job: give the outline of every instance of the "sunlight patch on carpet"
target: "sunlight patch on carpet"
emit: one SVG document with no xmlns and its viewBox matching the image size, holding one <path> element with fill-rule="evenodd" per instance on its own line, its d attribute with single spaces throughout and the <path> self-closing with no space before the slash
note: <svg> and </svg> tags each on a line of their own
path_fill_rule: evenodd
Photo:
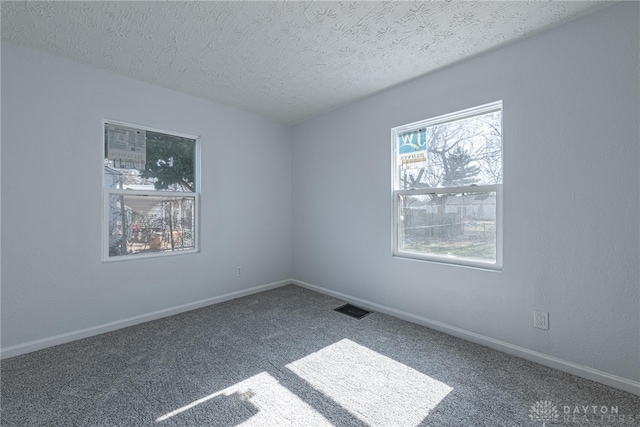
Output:
<svg viewBox="0 0 640 427">
<path fill-rule="evenodd" d="M 263 372 L 224 389 L 197 400 L 157 418 L 155 422 L 161 422 L 177 416 L 190 410 L 207 410 L 229 425 L 244 426 L 280 425 L 285 419 L 287 425 L 300 425 L 331 426 L 332 424 L 318 412 L 281 384 L 268 373 Z"/>
<path fill-rule="evenodd" d="M 347 339 L 344 339 L 285 366 L 362 421 L 372 426 L 405 425 L 417 425 L 451 392 L 453 388 L 397 361 Z"/>
</svg>

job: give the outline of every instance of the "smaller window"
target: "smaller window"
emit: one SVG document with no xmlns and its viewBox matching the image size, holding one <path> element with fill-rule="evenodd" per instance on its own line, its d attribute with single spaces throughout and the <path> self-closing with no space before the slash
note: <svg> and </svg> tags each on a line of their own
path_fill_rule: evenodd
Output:
<svg viewBox="0 0 640 427">
<path fill-rule="evenodd" d="M 104 215 L 103 227 L 104 243 L 104 259 L 109 260 L 192 252 L 197 252 L 199 245 L 197 221 L 199 197 L 197 185 L 198 161 L 198 138 L 161 132 L 113 122 L 105 122 L 104 127 L 104 163 L 103 167 Z"/>
<path fill-rule="evenodd" d="M 498 102 L 398 127 L 392 129 L 393 165 L 393 252 L 395 256 L 498 269 L 501 265 L 502 250 L 501 245 L 502 155 L 502 102 Z"/>
</svg>

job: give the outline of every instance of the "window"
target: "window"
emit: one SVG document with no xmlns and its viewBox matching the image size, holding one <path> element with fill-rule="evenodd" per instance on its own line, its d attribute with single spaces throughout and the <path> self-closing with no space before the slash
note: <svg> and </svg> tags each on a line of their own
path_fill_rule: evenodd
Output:
<svg viewBox="0 0 640 427">
<path fill-rule="evenodd" d="M 501 268 L 502 250 L 501 246 L 502 154 L 502 102 L 496 102 L 478 107 L 398 127 L 392 129 L 393 162 L 394 256 L 497 269 Z"/>
<path fill-rule="evenodd" d="M 103 176 L 104 208 L 103 231 L 103 256 L 104 260 L 129 259 L 179 253 L 197 252 L 199 247 L 198 234 L 198 216 L 199 196 L 198 192 L 199 146 L 197 137 L 162 132 L 114 122 L 104 122 L 104 153 Z"/>
</svg>

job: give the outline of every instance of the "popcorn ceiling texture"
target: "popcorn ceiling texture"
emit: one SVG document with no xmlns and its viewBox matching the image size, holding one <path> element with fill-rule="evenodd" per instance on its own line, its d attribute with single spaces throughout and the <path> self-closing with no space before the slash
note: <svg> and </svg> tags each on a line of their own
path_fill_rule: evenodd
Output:
<svg viewBox="0 0 640 427">
<path fill-rule="evenodd" d="M 295 123 L 444 66 L 540 31 L 610 4 L 598 1 L 461 2 L 103 2 L 2 2 L 2 39 L 27 47 L 42 50 L 86 64 L 260 114 L 284 123 Z"/>
</svg>

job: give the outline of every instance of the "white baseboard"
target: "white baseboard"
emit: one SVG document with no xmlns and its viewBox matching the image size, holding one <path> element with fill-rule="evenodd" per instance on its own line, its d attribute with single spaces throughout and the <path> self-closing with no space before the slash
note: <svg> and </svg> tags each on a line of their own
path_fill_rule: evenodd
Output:
<svg viewBox="0 0 640 427">
<path fill-rule="evenodd" d="M 522 347 L 476 333 L 441 322 L 416 315 L 383 305 L 294 279 L 290 283 L 315 291 L 338 298 L 370 310 L 379 312 L 411 322 L 418 324 L 479 344 L 510 354 L 568 373 L 629 392 L 640 396 L 640 382 L 631 380 L 605 372 Z"/>
<path fill-rule="evenodd" d="M 634 381 L 585 366 L 479 334 L 441 322 L 429 319 L 390 307 L 297 280 L 291 279 L 258 286 L 207 299 L 185 304 L 87 328 L 32 341 L 0 349 L 0 360 L 108 332 L 184 312 L 257 293 L 287 285 L 292 284 L 335 297 L 371 310 L 379 312 L 421 325 L 479 344 L 510 354 L 565 372 L 635 394 L 640 396 L 640 382 Z"/>
<path fill-rule="evenodd" d="M 0 359 L 4 359 L 35 351 L 84 338 L 93 336 L 142 323 L 173 315 L 222 302 L 291 284 L 291 280 L 284 280 L 254 287 L 247 289 L 230 293 L 223 295 L 185 304 L 131 317 L 124 319 L 103 324 L 28 342 L 0 349 Z"/>
</svg>

